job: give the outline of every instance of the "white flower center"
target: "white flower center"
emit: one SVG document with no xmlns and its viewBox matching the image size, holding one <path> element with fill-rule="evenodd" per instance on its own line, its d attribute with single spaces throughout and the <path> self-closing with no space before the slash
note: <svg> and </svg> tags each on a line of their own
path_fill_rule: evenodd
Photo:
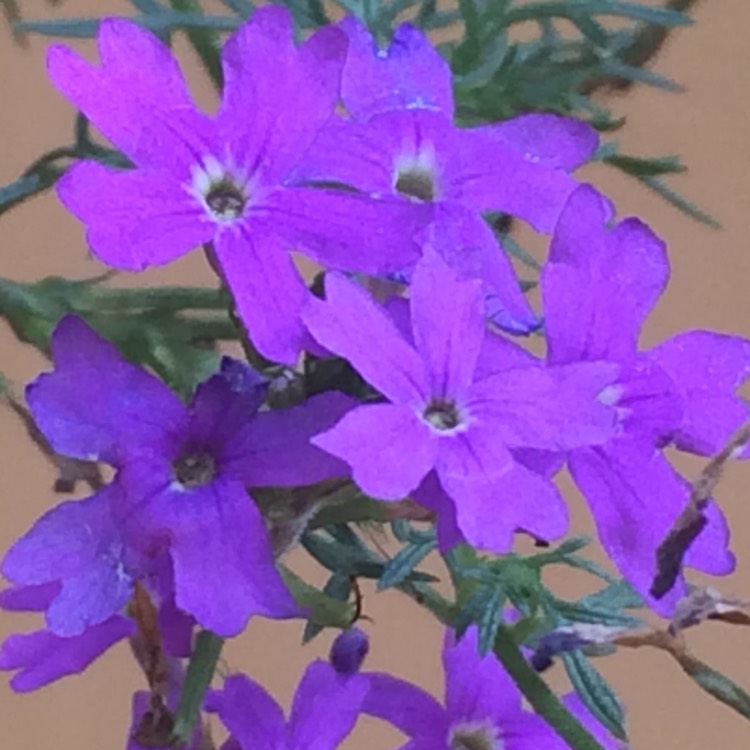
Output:
<svg viewBox="0 0 750 750">
<path fill-rule="evenodd" d="M 187 190 L 200 202 L 211 219 L 221 224 L 230 224 L 242 218 L 251 196 L 250 181 L 247 174 L 230 163 L 223 163 L 213 157 L 204 157 L 202 166 L 195 165 L 192 170 L 192 181 Z"/>
<path fill-rule="evenodd" d="M 451 750 L 503 750 L 504 744 L 497 728 L 489 722 L 467 722 L 454 725 L 449 729 L 448 744 Z"/>
<path fill-rule="evenodd" d="M 437 200 L 439 191 L 438 186 L 434 149 L 426 146 L 413 153 L 402 154 L 397 160 L 395 167 L 394 187 L 397 192 L 404 196 L 420 202 L 427 202 Z"/>
</svg>

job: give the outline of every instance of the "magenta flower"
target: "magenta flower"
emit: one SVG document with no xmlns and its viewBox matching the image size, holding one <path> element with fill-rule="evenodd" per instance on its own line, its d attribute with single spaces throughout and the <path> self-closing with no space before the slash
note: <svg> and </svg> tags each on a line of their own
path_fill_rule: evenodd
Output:
<svg viewBox="0 0 750 750">
<path fill-rule="evenodd" d="M 334 118 L 325 126 L 295 172 L 296 179 L 342 181 L 379 198 L 386 196 L 433 207 L 433 220 L 424 236 L 456 270 L 484 282 L 493 321 L 512 332 L 525 332 L 538 326 L 539 321 L 521 291 L 510 262 L 482 217 L 482 212 L 503 211 L 527 220 L 539 231 L 550 232 L 567 198 L 577 184 L 566 172 L 589 159 L 598 144 L 595 132 L 585 124 L 550 115 L 530 115 L 496 125 L 467 129 L 456 128 L 453 122 L 452 78 L 448 65 L 432 47 L 424 34 L 406 23 L 397 29 L 389 50 L 378 50 L 371 36 L 360 22 L 350 17 L 339 25 L 349 36 L 349 50 L 342 80 L 342 97 L 351 119 Z"/>
<path fill-rule="evenodd" d="M 584 445 L 599 444 L 611 436 L 616 414 L 606 404 L 606 391 L 618 368 L 598 363 L 558 367 L 519 367 L 515 347 L 511 343 L 505 370 L 485 377 L 477 364 L 486 339 L 480 283 L 461 279 L 436 254 L 428 252 L 414 273 L 410 301 L 413 344 L 404 337 L 385 309 L 378 307 L 362 288 L 334 273 L 326 278 L 326 302 L 312 301 L 302 315 L 311 332 L 324 347 L 348 360 L 364 379 L 384 396 L 385 402 L 361 405 L 348 412 L 335 426 L 313 438 L 313 443 L 350 464 L 354 480 L 369 496 L 394 501 L 417 491 L 416 499 L 432 508 L 435 496 L 447 493 L 451 506 L 440 508 L 438 522 L 443 547 L 464 539 L 474 545 L 502 552 L 509 548 L 514 530 L 532 525 L 561 534 L 566 526 L 565 505 L 553 485 L 542 475 L 526 467 L 516 452 L 537 451 L 563 452 Z M 450 532 L 453 515 L 460 534 Z"/>
<path fill-rule="evenodd" d="M 716 452 L 748 417 L 749 409 L 734 391 L 750 374 L 750 342 L 742 338 L 705 331 L 684 332 L 646 351 L 637 347 L 641 326 L 663 291 L 670 274 L 664 244 L 640 220 L 629 218 L 612 227 L 614 211 L 610 203 L 592 188 L 584 185 L 574 193 L 560 219 L 541 280 L 549 348 L 548 362 L 556 366 L 584 361 L 619 363 L 622 372 L 611 393 L 621 423 L 617 435 L 601 445 L 577 448 L 569 456 L 570 471 L 591 507 L 603 546 L 623 574 L 659 613 L 668 615 L 685 591 L 684 579 L 661 601 L 647 594 L 656 571 L 656 551 L 687 501 L 689 486 L 664 457 L 661 449 L 671 444 L 681 450 L 706 456 Z M 685 557 L 685 564 L 716 575 L 727 574 L 734 568 L 734 558 L 727 549 L 728 529 L 724 517 L 714 504 L 708 506 L 709 523 Z"/>
<path fill-rule="evenodd" d="M 260 685 L 243 675 L 234 675 L 225 681 L 223 689 L 210 695 L 207 704 L 208 710 L 217 712 L 232 736 L 223 746 L 221 750 L 335 750 L 353 729 L 368 688 L 368 679 L 356 674 L 339 674 L 330 664 L 316 660 L 308 666 L 296 690 L 289 720 L 285 720 L 282 709 Z"/>
<path fill-rule="evenodd" d="M 3 573 L 16 584 L 37 584 L 62 579 L 61 600 L 48 614 L 52 629 L 69 636 L 118 612 L 129 597 L 134 579 L 156 579 L 162 601 L 174 593 L 176 606 L 219 635 L 228 636 L 238 633 L 253 614 L 286 618 L 299 613 L 276 568 L 263 520 L 246 487 L 306 485 L 346 473 L 345 465 L 308 443 L 311 436 L 333 424 L 356 402 L 340 393 L 323 393 L 291 409 L 256 413 L 265 395 L 265 382 L 245 364 L 225 358 L 221 372 L 199 386 L 188 408 L 156 378 L 124 360 L 114 346 L 98 336 L 80 318 L 65 317 L 52 336 L 55 371 L 41 376 L 28 387 L 27 398 L 34 418 L 54 449 L 63 455 L 105 461 L 117 469 L 111 486 L 87 500 L 63 504 L 46 515 L 11 548 L 3 564 Z"/>
<path fill-rule="evenodd" d="M 362 712 L 389 722 L 406 735 L 408 740 L 399 750 L 473 750 L 567 750 L 568 746 L 543 719 L 521 707 L 521 692 L 492 653 L 479 657 L 477 631 L 473 626 L 457 644 L 451 630 L 446 633 L 443 652 L 445 679 L 444 706 L 420 688 L 393 676 L 381 673 L 362 673 L 368 679 L 370 687 Z M 595 737 L 605 750 L 617 750 L 618 744 L 592 716 L 573 693 L 563 698 L 566 705 Z"/>
<path fill-rule="evenodd" d="M 135 24 L 120 20 L 103 20 L 98 37 L 101 67 L 94 67 L 67 47 L 52 46 L 47 63 L 53 83 L 134 163 L 134 170 L 116 170 L 91 161 L 77 164 L 59 181 L 59 195 L 64 205 L 86 225 L 88 242 L 99 259 L 117 268 L 137 270 L 170 262 L 195 247 L 211 242 L 216 261 L 257 348 L 268 358 L 292 364 L 309 340 L 297 314 L 309 293 L 288 252 L 295 249 L 330 268 L 376 274 L 402 269 L 419 255 L 411 236 L 430 219 L 424 208 L 369 198 L 349 192 L 289 186 L 289 173 L 331 114 L 337 98 L 347 39 L 337 28 L 323 28 L 298 49 L 294 44 L 291 15 L 281 7 L 261 8 L 225 45 L 222 55 L 225 84 L 219 111 L 211 118 L 195 107 L 174 57 L 158 39 Z M 131 63 L 135 57 L 142 62 L 136 69 Z"/>
</svg>

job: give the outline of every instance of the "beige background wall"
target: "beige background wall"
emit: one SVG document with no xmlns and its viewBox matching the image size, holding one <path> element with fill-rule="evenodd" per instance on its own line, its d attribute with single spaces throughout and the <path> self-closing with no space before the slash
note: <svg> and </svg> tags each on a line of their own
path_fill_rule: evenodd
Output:
<svg viewBox="0 0 750 750">
<path fill-rule="evenodd" d="M 629 122 L 619 137 L 626 152 L 659 155 L 681 153 L 691 172 L 672 183 L 721 219 L 726 229 L 720 233 L 702 227 L 610 171 L 589 173 L 616 201 L 623 213 L 643 215 L 670 244 L 673 281 L 646 334 L 650 343 L 686 327 L 713 327 L 750 336 L 750 253 L 745 232 L 750 203 L 750 48 L 747 42 L 750 6 L 745 0 L 703 1 L 696 14 L 696 26 L 676 33 L 658 60 L 659 70 L 684 82 L 687 95 L 668 95 L 645 88 L 610 102 Z M 107 750 L 123 747 L 131 692 L 142 684 L 124 645 L 92 666 L 85 676 L 67 679 L 33 695 L 15 696 L 0 676 L 0 743 L 15 750 Z M 599 662 L 629 707 L 633 747 L 639 750 L 703 750 L 711 746 L 741 750 L 750 747 L 750 725 L 688 684 L 667 656 L 639 651 Z M 44 70 L 45 39 L 30 39 L 25 49 L 13 44 L 7 28 L 0 23 L 0 185 L 12 181 L 36 155 L 68 139 L 73 113 L 46 82 Z M 44 196 L 4 216 L 0 222 L 0 275 L 29 281 L 51 273 L 82 277 L 102 270 L 86 257 L 80 229 L 51 196 Z M 369 667 L 392 670 L 439 693 L 442 684 L 439 662 L 440 631 L 429 618 L 397 594 L 368 595 L 366 609 L 376 622 L 367 626 L 374 640 Z M 0 410 L 0 549 L 4 550 L 53 500 L 50 489 L 52 473 L 7 411 Z M 298 676 L 308 659 L 328 646 L 327 636 L 305 651 L 298 646 L 300 626 L 253 623 L 247 634 L 229 645 L 226 652 L 227 668 L 247 670 L 287 704 Z M 719 583 L 724 591 L 750 596 L 750 464 L 732 466 L 717 495 L 731 521 L 739 564 L 738 574 Z M 690 635 L 691 646 L 703 657 L 750 688 L 750 630 L 711 624 Z M 20 384 L 32 378 L 45 363 L 34 351 L 17 344 L 5 326 L 0 324 L 0 370 Z M 129 3 L 99 0 L 68 0 L 54 10 L 38 0 L 20 0 L 27 17 L 130 12 Z M 165 270 L 146 274 L 139 282 L 210 282 L 211 276 L 197 254 Z M 398 733 L 366 721 L 345 747 L 363 750 L 395 747 Z M 0 635 L 32 625 L 32 620 L 0 614 Z M 585 512 L 578 512 L 578 531 L 591 528 Z M 681 461 L 681 467 L 694 475 L 701 463 Z M 573 591 L 577 582 L 564 579 L 559 585 Z M 211 101 L 204 85 L 198 98 Z"/>
</svg>

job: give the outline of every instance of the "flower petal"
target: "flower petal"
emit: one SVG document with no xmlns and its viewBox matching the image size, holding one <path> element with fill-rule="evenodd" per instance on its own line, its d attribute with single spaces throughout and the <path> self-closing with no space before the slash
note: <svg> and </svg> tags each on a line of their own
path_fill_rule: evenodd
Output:
<svg viewBox="0 0 750 750">
<path fill-rule="evenodd" d="M 436 253 L 428 251 L 418 265 L 413 277 L 410 289 L 410 304 L 412 325 L 417 349 L 424 360 L 431 382 L 431 394 L 433 398 L 455 399 L 462 396 L 472 380 L 485 332 L 483 309 L 483 299 L 479 282 L 460 278 Z"/>
<path fill-rule="evenodd" d="M 266 748 L 270 750 L 286 750 L 286 726 L 282 710 L 264 688 L 244 675 L 233 675 L 225 679 L 222 690 L 212 693 L 208 709 L 217 712 L 232 736 L 244 750 L 253 750 L 257 748 Z"/>
<path fill-rule="evenodd" d="M 420 257 L 420 246 L 413 238 L 432 220 L 432 208 L 426 204 L 416 204 L 399 199 L 375 199 L 370 197 L 341 190 L 333 190 L 310 187 L 289 187 L 275 191 L 269 195 L 254 209 L 266 232 L 275 232 L 281 239 L 287 249 L 299 251 L 328 268 L 377 275 L 398 271 L 413 265 Z"/>
<path fill-rule="evenodd" d="M 314 661 L 307 668 L 296 690 L 290 718 L 288 747 L 292 750 L 335 750 L 352 730 L 361 710 L 369 685 L 369 680 L 363 675 L 344 676 L 339 674 L 326 662 Z"/>
<path fill-rule="evenodd" d="M 395 31 L 388 50 L 378 50 L 377 44 L 364 24 L 352 15 L 338 25 L 349 37 L 349 48 L 342 81 L 342 98 L 349 113 L 357 119 L 368 119 L 376 114 L 390 110 L 422 108 L 442 110 L 450 118 L 453 113 L 452 77 L 449 66 L 422 31 L 407 23 L 400 25 Z"/>
<path fill-rule="evenodd" d="M 234 636 L 242 630 L 251 616 L 258 615 L 281 619 L 298 615 L 299 611 L 276 569 L 265 525 L 259 511 L 241 483 L 216 480 L 209 484 L 188 492 L 174 491 L 163 493 L 158 506 L 151 511 L 159 517 L 171 539 L 171 554 L 174 565 L 175 601 L 179 608 L 195 617 L 199 624 L 223 637 Z"/>
<path fill-rule="evenodd" d="M 750 341 L 743 338 L 706 331 L 691 331 L 670 338 L 647 353 L 648 360 L 658 364 L 672 379 L 676 392 L 682 397 L 683 417 L 674 442 L 680 450 L 703 455 L 712 455 L 722 448 L 736 429 L 747 420 L 750 413 L 744 401 L 736 395 L 737 388 L 750 376 Z"/>
<path fill-rule="evenodd" d="M 85 500 L 65 502 L 49 511 L 36 522 L 32 529 L 11 547 L 3 562 L 3 574 L 16 583 L 37 585 L 60 580 L 60 589 L 47 608 L 47 620 L 50 630 L 58 636 L 79 636 L 87 627 L 101 623 L 123 608 L 132 594 L 133 578 L 127 569 L 119 532 L 111 515 L 110 504 L 121 500 L 117 486 L 111 485 Z"/>
<path fill-rule="evenodd" d="M 222 51 L 222 62 L 225 82 L 218 119 L 224 141 L 232 144 L 232 157 L 240 164 L 245 164 L 266 183 L 275 183 L 283 179 L 310 144 L 321 126 L 333 113 L 339 90 L 340 77 L 346 53 L 346 37 L 341 31 L 333 27 L 321 29 L 298 49 L 294 42 L 292 17 L 286 8 L 267 6 L 259 9 L 227 42 Z"/>
<path fill-rule="evenodd" d="M 423 739 L 425 735 L 444 741 L 447 734 L 447 720 L 445 711 L 433 697 L 422 689 L 403 680 L 384 673 L 364 673 L 369 681 L 369 691 L 364 701 L 362 712 L 388 722 L 409 737 Z"/>
<path fill-rule="evenodd" d="M 463 276 L 482 281 L 486 295 L 486 314 L 494 324 L 513 333 L 526 333 L 539 327 L 540 321 L 522 291 L 515 272 L 507 255 L 482 217 L 459 204 L 445 202 L 435 206 L 435 219 L 430 231 L 430 243 L 454 270 Z"/>
<path fill-rule="evenodd" d="M 569 460 L 571 474 L 587 500 L 597 525 L 599 537 L 606 552 L 621 572 L 655 611 L 664 616 L 670 616 L 676 602 L 686 593 L 684 578 L 680 577 L 676 585 L 664 598 L 656 600 L 648 593 L 656 571 L 656 551 L 687 502 L 689 486 L 672 468 L 660 452 L 649 445 L 629 438 L 622 438 L 605 446 L 574 451 Z M 733 556 L 726 550 L 726 530 L 719 525 L 710 531 L 706 528 L 703 532 L 709 535 L 691 558 L 691 565 L 727 572 L 733 568 Z M 712 543 L 709 550 L 706 542 Z"/>
<path fill-rule="evenodd" d="M 256 415 L 266 396 L 270 381 L 244 362 L 225 356 L 221 362 L 220 371 L 197 386 L 191 406 L 190 435 L 185 437 L 187 441 L 194 440 L 203 444 L 218 446 L 234 440 L 236 436 Z"/>
<path fill-rule="evenodd" d="M 448 714 L 454 719 L 465 721 L 509 718 L 521 713 L 521 692 L 492 652 L 480 658 L 477 626 L 470 626 L 457 643 L 454 631 L 446 630 L 442 657 L 445 675 L 445 701 Z"/>
<path fill-rule="evenodd" d="M 195 108 L 176 60 L 169 48 L 148 31 L 135 23 L 121 19 L 105 19 L 99 25 L 98 38 L 101 66 L 96 68 L 67 47 L 60 45 L 50 47 L 47 60 L 48 73 L 56 87 L 109 139 L 140 166 L 168 168 L 182 179 L 189 177 L 189 166 L 194 160 L 196 152 L 212 153 L 209 144 L 213 139 L 213 127 L 209 119 Z M 139 60 L 139 66 L 133 66 L 133 60 Z"/>
<path fill-rule="evenodd" d="M 596 130 L 591 126 L 577 119 L 544 113 L 533 113 L 521 115 L 498 123 L 474 129 L 483 135 L 501 142 L 522 154 L 529 162 L 548 167 L 572 171 L 591 159 L 598 146 L 599 138 Z"/>
<path fill-rule="evenodd" d="M 498 373 L 474 384 L 465 408 L 478 423 L 484 423 L 484 430 L 495 430 L 499 438 L 511 447 L 564 451 L 584 445 L 592 445 L 604 442 L 614 434 L 617 416 L 615 411 L 607 402 L 607 389 L 616 378 L 619 368 L 608 362 L 586 362 L 546 368 L 534 367 L 513 369 Z"/>
<path fill-rule="evenodd" d="M 165 385 L 142 369 L 126 361 L 115 347 L 90 328 L 82 319 L 71 315 L 62 319 L 52 336 L 51 347 L 56 370 L 40 376 L 27 387 L 26 398 L 35 421 L 57 453 L 86 460 L 99 459 L 117 465 L 127 456 L 159 446 L 166 452 L 187 421 L 187 410 L 180 400 Z M 89 398 L 92 393 L 96 394 L 96 399 Z"/>
<path fill-rule="evenodd" d="M 250 487 L 271 486 L 297 486 L 311 484 L 334 477 L 347 475 L 349 471 L 347 465 L 311 443 L 312 437 L 330 428 L 360 402 L 344 393 L 330 391 L 313 396 L 302 404 L 287 409 L 266 411 L 258 414 L 227 446 L 221 457 L 221 470 L 224 476 L 240 481 Z"/>
<path fill-rule="evenodd" d="M 302 313 L 302 319 L 318 342 L 331 351 L 348 360 L 364 379 L 393 402 L 418 407 L 426 402 L 428 392 L 423 362 L 415 350 L 406 342 L 385 310 L 378 306 L 362 288 L 340 275 L 328 273 L 325 280 L 326 302 L 311 300 Z"/>
<path fill-rule="evenodd" d="M 505 472 L 487 479 L 475 479 L 441 475 L 441 483 L 455 504 L 457 525 L 467 542 L 478 548 L 502 554 L 512 550 L 514 534 L 521 531 L 539 539 L 549 540 L 558 538 L 566 532 L 568 527 L 567 507 L 557 488 L 546 478 L 528 469 L 513 460 Z"/>
<path fill-rule="evenodd" d="M 502 211 L 523 219 L 539 232 L 549 233 L 553 230 L 567 200 L 576 187 L 575 181 L 565 172 L 528 161 L 523 155 L 499 141 L 488 137 L 480 131 L 454 129 L 441 149 L 446 190 L 444 200 L 459 203 L 478 212 Z"/>
<path fill-rule="evenodd" d="M 0 648 L 0 670 L 20 670 L 10 681 L 11 689 L 20 693 L 32 691 L 68 675 L 82 672 L 107 649 L 134 632 L 135 626 L 131 620 L 116 615 L 105 622 L 90 628 L 80 635 L 68 638 L 57 636 L 44 629 L 27 634 L 15 634 L 8 637 Z"/>
<path fill-rule="evenodd" d="M 555 230 L 548 261 L 542 273 L 541 281 L 550 361 L 554 363 L 600 359 L 625 360 L 634 357 L 641 326 L 666 286 L 669 270 L 664 243 L 644 224 L 636 219 L 626 219 L 612 229 L 608 228 L 613 216 L 612 205 L 591 186 L 582 186 L 571 196 Z"/>
<path fill-rule="evenodd" d="M 376 404 L 357 407 L 348 413 L 331 429 L 318 435 L 312 439 L 313 444 L 338 457 L 351 466 L 353 479 L 366 494 L 385 500 L 397 500 L 405 497 L 418 486 L 423 477 L 433 468 L 437 451 L 436 442 L 427 426 L 408 408 L 389 404 Z"/>
<path fill-rule="evenodd" d="M 274 237 L 252 231 L 252 224 L 239 233 L 228 231 L 218 236 L 215 248 L 216 256 L 232 295 L 240 317 L 245 325 L 254 345 L 262 355 L 272 360 L 290 365 L 295 365 L 301 351 L 312 342 L 300 317 L 301 310 L 310 294 L 291 258 Z"/>
<path fill-rule="evenodd" d="M 76 163 L 58 182 L 57 189 L 60 200 L 87 228 L 87 240 L 94 254 L 103 262 L 121 269 L 139 271 L 149 266 L 166 264 L 213 238 L 216 228 L 197 199 L 191 196 L 174 175 L 165 171 L 115 170 L 94 161 Z"/>
</svg>

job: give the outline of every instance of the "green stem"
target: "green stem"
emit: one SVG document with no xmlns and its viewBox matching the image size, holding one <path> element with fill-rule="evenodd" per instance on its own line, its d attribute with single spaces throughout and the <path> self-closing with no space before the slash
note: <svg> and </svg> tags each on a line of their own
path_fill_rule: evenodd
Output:
<svg viewBox="0 0 750 750">
<path fill-rule="evenodd" d="M 174 723 L 173 736 L 176 745 L 190 743 L 200 715 L 200 711 L 203 701 L 216 669 L 224 640 L 209 631 L 203 630 L 197 636 L 195 649 L 188 666 L 186 675 Z"/>
<path fill-rule="evenodd" d="M 501 624 L 495 643 L 494 651 L 497 657 L 537 714 L 541 716 L 569 745 L 572 750 L 604 750 L 600 744 L 578 720 L 567 709 L 556 695 L 539 675 L 528 663 L 513 639 L 512 632 L 507 626 Z"/>
</svg>

